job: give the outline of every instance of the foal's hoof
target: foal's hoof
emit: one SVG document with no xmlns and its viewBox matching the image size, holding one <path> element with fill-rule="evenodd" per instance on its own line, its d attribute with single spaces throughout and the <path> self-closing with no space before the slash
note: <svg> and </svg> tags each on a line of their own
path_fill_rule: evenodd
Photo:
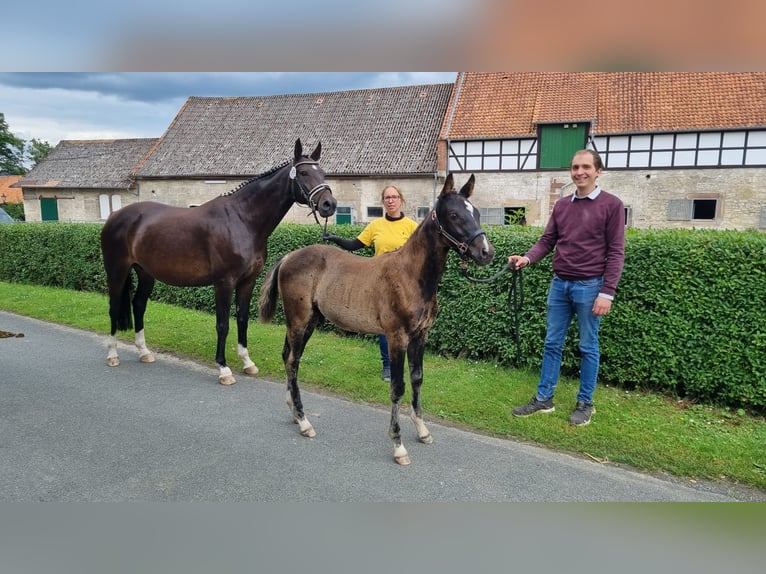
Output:
<svg viewBox="0 0 766 574">
<path fill-rule="evenodd" d="M 155 358 L 153 354 L 144 354 L 139 357 L 140 362 L 143 363 L 153 363 L 155 362 Z"/>
<path fill-rule="evenodd" d="M 299 430 L 301 435 L 309 438 L 313 438 L 316 436 L 316 432 L 310 422 L 306 420 L 299 420 L 295 421 L 299 424 Z"/>
<path fill-rule="evenodd" d="M 430 433 L 422 437 L 418 436 L 418 440 L 423 444 L 432 444 L 433 442 L 433 438 L 431 434 Z"/>
<path fill-rule="evenodd" d="M 107 359 L 106 364 L 110 367 L 115 367 L 119 366 L 120 362 L 119 358 L 117 357 L 107 357 Z"/>
<path fill-rule="evenodd" d="M 226 386 L 230 386 L 236 383 L 236 378 L 232 375 L 223 375 L 219 376 L 219 383 Z"/>
<path fill-rule="evenodd" d="M 404 456 L 395 457 L 395 462 L 400 465 L 402 466 L 406 466 L 411 464 L 411 461 L 408 455 L 402 455 Z"/>
<path fill-rule="evenodd" d="M 244 369 L 244 373 L 250 376 L 255 376 L 259 373 L 259 369 L 256 365 L 252 365 L 245 368 Z"/>
</svg>

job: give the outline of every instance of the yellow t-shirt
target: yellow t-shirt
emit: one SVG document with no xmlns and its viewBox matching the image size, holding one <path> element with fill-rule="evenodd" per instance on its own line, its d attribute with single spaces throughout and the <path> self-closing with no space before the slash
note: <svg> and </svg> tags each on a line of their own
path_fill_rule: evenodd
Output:
<svg viewBox="0 0 766 574">
<path fill-rule="evenodd" d="M 368 224 L 356 238 L 367 246 L 374 245 L 374 255 L 376 256 L 386 252 L 393 251 L 401 247 L 415 230 L 418 225 L 415 221 L 407 217 L 394 221 L 389 220 L 384 216 L 373 221 Z"/>
</svg>

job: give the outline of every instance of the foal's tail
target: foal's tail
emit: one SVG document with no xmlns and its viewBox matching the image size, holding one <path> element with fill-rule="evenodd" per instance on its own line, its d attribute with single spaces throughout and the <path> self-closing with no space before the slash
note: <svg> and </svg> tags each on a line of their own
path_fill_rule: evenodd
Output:
<svg viewBox="0 0 766 574">
<path fill-rule="evenodd" d="M 262 286 L 259 302 L 259 320 L 263 323 L 269 323 L 273 318 L 277 307 L 279 291 L 278 278 L 279 269 L 285 257 L 282 257 L 272 266 L 267 275 Z"/>
</svg>

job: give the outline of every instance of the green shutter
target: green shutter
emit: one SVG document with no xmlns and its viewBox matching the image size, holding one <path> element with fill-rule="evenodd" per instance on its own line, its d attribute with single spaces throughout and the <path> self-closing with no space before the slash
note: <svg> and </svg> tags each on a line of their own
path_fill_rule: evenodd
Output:
<svg viewBox="0 0 766 574">
<path fill-rule="evenodd" d="M 539 133 L 539 169 L 560 169 L 569 167 L 571 159 L 575 152 L 585 147 L 588 127 L 588 123 L 541 125 Z"/>
</svg>

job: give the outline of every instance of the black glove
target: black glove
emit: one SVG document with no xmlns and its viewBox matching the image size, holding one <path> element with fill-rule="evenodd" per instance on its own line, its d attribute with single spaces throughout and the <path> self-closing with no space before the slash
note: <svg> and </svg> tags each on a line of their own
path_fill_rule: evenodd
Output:
<svg viewBox="0 0 766 574">
<path fill-rule="evenodd" d="M 322 238 L 323 242 L 331 242 L 336 243 L 336 241 L 337 237 L 335 235 L 327 233 L 323 233 Z"/>
</svg>

